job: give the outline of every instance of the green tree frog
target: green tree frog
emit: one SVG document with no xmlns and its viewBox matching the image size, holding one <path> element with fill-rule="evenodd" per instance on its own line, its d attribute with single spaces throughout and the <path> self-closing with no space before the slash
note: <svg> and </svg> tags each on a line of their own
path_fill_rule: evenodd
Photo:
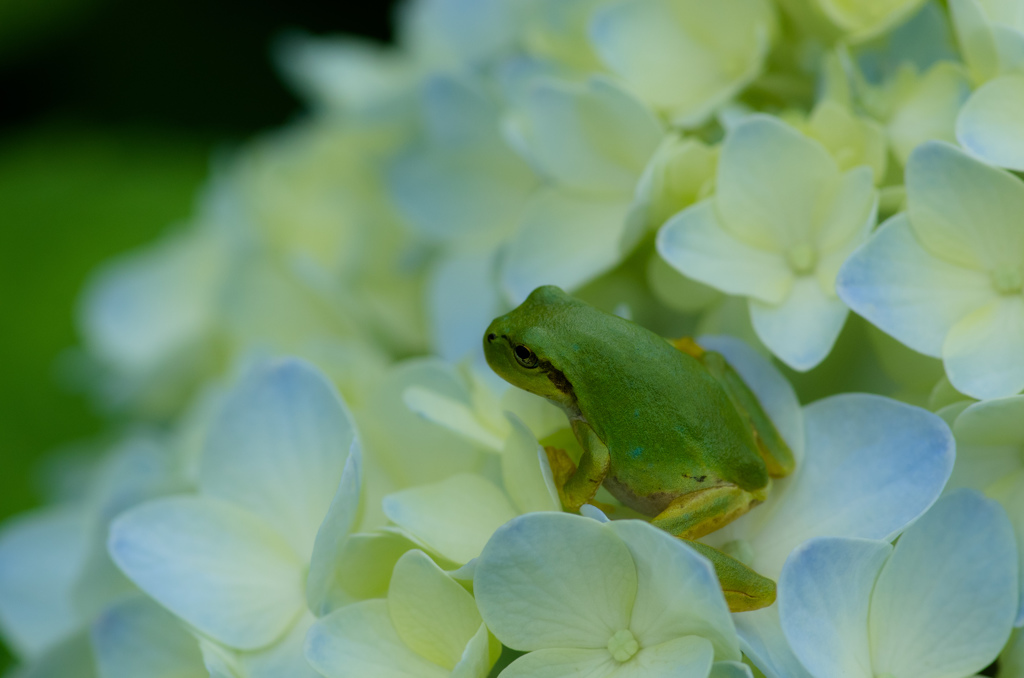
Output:
<svg viewBox="0 0 1024 678">
<path fill-rule="evenodd" d="M 724 553 L 694 540 L 718 529 L 764 501 L 771 487 L 771 478 L 785 476 L 795 468 L 793 455 L 754 395 L 719 353 L 704 351 L 690 339 L 670 341 L 634 323 L 590 306 L 553 286 L 536 288 L 518 308 L 494 320 L 484 334 L 484 354 L 493 371 L 512 384 L 551 400 L 565 411 L 572 431 L 583 451 L 577 466 L 562 448 L 546 447 L 564 509 L 574 511 L 592 501 L 601 484 L 624 505 L 651 518 L 651 523 L 686 541 L 712 561 L 732 611 L 754 610 L 771 604 L 775 597 L 775 584 Z"/>
</svg>

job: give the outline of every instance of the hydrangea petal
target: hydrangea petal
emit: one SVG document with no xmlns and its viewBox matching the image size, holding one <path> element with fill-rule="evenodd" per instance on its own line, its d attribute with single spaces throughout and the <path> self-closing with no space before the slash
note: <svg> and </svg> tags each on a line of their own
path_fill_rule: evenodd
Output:
<svg viewBox="0 0 1024 678">
<path fill-rule="evenodd" d="M 728 0 L 711 4 L 676 0 L 644 0 L 640 2 L 616 2 L 598 11 L 590 24 L 590 38 L 596 52 L 612 71 L 620 75 L 641 98 L 671 116 L 674 125 L 697 126 L 757 74 L 769 45 L 773 24 L 771 7 L 757 0 Z M 677 68 L 680 63 L 686 63 L 688 68 Z"/>
<path fill-rule="evenodd" d="M 767 250 L 784 251 L 792 247 L 816 244 L 815 230 L 822 196 L 831 196 L 842 180 L 838 166 L 824 146 L 774 117 L 760 114 L 750 116 L 731 131 L 723 144 L 718 166 L 715 206 L 724 228 L 749 245 Z"/>
<path fill-rule="evenodd" d="M 791 448 L 798 463 L 802 459 L 804 448 L 804 428 L 803 413 L 792 385 L 772 362 L 741 340 L 727 335 L 701 336 L 697 340 L 703 348 L 721 353 L 756 396 L 762 407 Z"/>
<path fill-rule="evenodd" d="M 401 491 L 386 496 L 383 501 L 385 515 L 393 522 L 419 539 L 432 550 L 455 563 L 464 564 L 478 555 L 496 529 L 517 515 L 504 493 L 491 482 L 476 474 L 458 474 L 446 480 Z"/>
<path fill-rule="evenodd" d="M 567 186 L 586 191 L 632 193 L 644 167 L 662 139 L 663 131 L 661 123 L 644 105 L 607 78 L 596 76 L 581 84 L 545 78 L 538 79 L 527 91 L 523 103 L 524 128 L 529 152 L 540 168 L 557 181 Z"/>
<path fill-rule="evenodd" d="M 839 299 L 826 294 L 815 277 L 805 276 L 795 279 L 790 294 L 782 303 L 773 305 L 754 299 L 749 301 L 751 321 L 759 339 L 781 360 L 794 369 L 805 372 L 820 363 L 830 352 L 846 320 L 848 309 Z"/>
<path fill-rule="evenodd" d="M 403 555 L 396 564 L 388 593 L 388 610 L 397 634 L 407 646 L 422 657 L 445 668 L 452 669 L 460 660 L 467 644 L 476 634 L 482 621 L 472 596 L 445 573 L 423 551 L 413 550 Z"/>
<path fill-rule="evenodd" d="M 1024 357 L 1019 349 L 1024 339 L 1024 297 L 1015 295 L 999 297 L 957 322 L 946 337 L 942 352 L 946 371 L 950 381 L 958 391 L 979 399 L 997 398 L 1019 393 L 1024 387 Z"/>
<path fill-rule="evenodd" d="M 907 162 L 906 179 L 909 219 L 915 235 L 924 248 L 934 255 L 955 264 L 992 272 L 1000 267 L 1017 268 L 1024 264 L 1024 229 L 1020 228 L 1020 215 L 1024 213 L 1024 182 L 1003 170 L 999 170 L 969 156 L 955 147 L 943 142 L 929 141 L 916 148 Z"/>
<path fill-rule="evenodd" d="M 759 610 L 734 614 L 734 616 L 741 643 L 742 651 L 767 678 L 812 678 L 794 654 L 784 635 L 779 618 L 778 605 L 773 605 Z"/>
<path fill-rule="evenodd" d="M 637 571 L 628 548 L 606 525 L 590 519 L 559 513 L 532 513 L 520 517 L 500 528 L 489 542 L 478 560 L 474 586 L 478 606 L 486 624 L 504 645 L 521 650 L 564 647 L 604 649 L 613 634 L 629 626 L 630 613 L 637 592 Z"/>
<path fill-rule="evenodd" d="M 483 361 L 479 327 L 486 327 L 490 320 L 503 310 L 503 302 L 500 298 L 494 273 L 494 257 L 478 252 L 449 256 L 442 260 L 432 274 L 428 283 L 427 300 L 433 349 L 436 354 L 447 361 L 455 362 L 470 354 Z"/>
<path fill-rule="evenodd" d="M 721 659 L 740 659 L 739 648 L 734 626 L 713 568 L 708 561 L 673 536 L 642 521 L 629 520 L 612 522 L 608 526 L 629 548 L 637 568 L 637 591 L 629 628 L 643 647 L 652 647 L 685 636 L 697 636 L 709 640 L 714 649 L 713 655 Z"/>
<path fill-rule="evenodd" d="M 78 627 L 81 620 L 72 604 L 71 591 L 85 559 L 87 547 L 86 523 L 78 507 L 44 509 L 20 516 L 5 524 L 0 535 L 0 623 L 5 641 L 10 643 L 11 649 L 26 657 L 36 655 Z"/>
<path fill-rule="evenodd" d="M 500 452 L 505 442 L 498 432 L 490 429 L 483 424 L 468 404 L 419 386 L 410 386 L 404 393 L 402 399 L 408 408 L 422 417 L 461 435 L 487 449 Z"/>
<path fill-rule="evenodd" d="M 817 401 L 804 408 L 807 453 L 791 480 L 786 496 L 770 510 L 760 531 L 751 537 L 754 554 L 753 568 L 765 576 L 776 579 L 788 554 L 798 545 L 811 537 L 828 536 L 888 540 L 935 502 L 952 470 L 955 444 L 947 425 L 936 415 L 922 409 L 879 396 L 864 394 L 842 394 Z"/>
<path fill-rule="evenodd" d="M 970 95 L 971 87 L 962 66 L 947 61 L 935 64 L 922 78 L 906 99 L 898 104 L 887 125 L 889 144 L 901 163 L 905 165 L 912 151 L 922 143 L 934 139 L 952 143 L 956 141 L 955 128 L 959 111 Z"/>
<path fill-rule="evenodd" d="M 481 623 L 477 631 L 466 646 L 460 660 L 452 670 L 451 678 L 483 678 L 489 675 L 491 668 L 500 652 L 500 645 L 495 640 L 493 644 L 497 649 L 492 653 L 492 638 L 486 626 Z"/>
<path fill-rule="evenodd" d="M 115 604 L 102 614 L 92 627 L 92 641 L 99 675 L 103 678 L 205 678 L 209 676 L 196 640 L 181 622 L 153 601 L 142 597 L 134 597 Z"/>
<path fill-rule="evenodd" d="M 506 414 L 511 427 L 511 433 L 505 442 L 501 457 L 503 481 L 507 492 L 520 513 L 526 513 L 534 511 L 561 511 L 561 505 L 546 454 L 534 435 L 520 419 L 510 412 Z"/>
<path fill-rule="evenodd" d="M 349 537 L 353 531 L 359 517 L 362 474 L 362 455 L 357 441 L 353 441 L 340 482 L 327 514 L 318 530 L 312 552 L 306 586 L 306 598 L 309 609 L 320 614 L 326 613 L 330 604 L 331 590 L 336 585 L 337 569 Z"/>
<path fill-rule="evenodd" d="M 893 548 L 887 542 L 836 538 L 817 538 L 804 543 L 792 553 L 786 563 L 779 581 L 779 610 L 782 627 L 794 652 L 811 674 L 817 678 L 827 678 L 840 675 L 850 678 L 873 678 L 868 632 L 868 618 L 870 597 L 878 574 Z"/>
<path fill-rule="evenodd" d="M 310 665 L 326 678 L 363 678 L 370 676 L 377 678 L 449 678 L 450 671 L 428 661 L 409 649 L 402 641 L 391 622 L 386 600 L 369 600 L 341 608 L 314 623 L 306 637 L 305 656 Z"/>
<path fill-rule="evenodd" d="M 108 546 L 113 560 L 138 587 L 198 630 L 231 647 L 257 650 L 281 636 L 304 608 L 303 583 L 305 566 L 282 537 L 253 515 L 233 505 L 212 498 L 175 497 L 150 501 L 126 512 L 112 523 Z"/>
<path fill-rule="evenodd" d="M 953 429 L 958 441 L 972 445 L 999 446 L 1015 446 L 1024 442 L 1024 395 L 988 400 L 971 404 L 956 417 Z"/>
<path fill-rule="evenodd" d="M 880 575 L 871 598 L 870 623 L 875 672 L 931 678 L 952 678 L 978 672 L 994 660 L 1009 637 L 1018 607 L 1018 582 L 1016 545 L 1012 525 L 1000 505 L 970 490 L 959 490 L 945 497 L 902 535 L 891 557 Z"/>
<path fill-rule="evenodd" d="M 877 203 L 877 194 L 871 169 L 865 166 L 860 166 L 843 173 L 828 210 L 820 221 L 817 243 L 821 253 L 825 255 L 845 249 L 851 241 L 862 240 L 875 224 L 875 210 Z"/>
<path fill-rule="evenodd" d="M 314 616 L 307 611 L 299 619 L 282 639 L 268 647 L 254 652 L 239 653 L 239 672 L 243 678 L 280 678 L 284 676 L 291 678 L 321 678 L 306 660 L 304 654 L 305 637 L 315 620 Z"/>
<path fill-rule="evenodd" d="M 853 253 L 840 270 L 836 283 L 837 293 L 851 309 L 914 350 L 938 358 L 942 353 L 942 342 L 951 328 L 960 320 L 994 296 L 988 277 L 982 273 L 950 264 L 929 254 L 917 240 L 906 214 L 898 214 L 885 222 L 870 240 Z"/>
<path fill-rule="evenodd" d="M 605 649 L 557 648 L 545 648 L 527 654 L 513 661 L 500 675 L 504 678 L 563 678 L 568 675 L 578 675 L 590 678 L 609 678 L 618 664 Z"/>
<path fill-rule="evenodd" d="M 609 674 L 609 678 L 707 678 L 713 664 L 715 655 L 713 646 L 707 639 L 697 636 L 685 636 L 671 639 L 659 644 L 642 648 L 635 656 L 628 661 L 619 665 Z"/>
<path fill-rule="evenodd" d="M 317 530 L 326 514 L 337 489 L 355 433 L 348 411 L 332 385 L 316 368 L 302 361 L 291 359 L 257 368 L 243 379 L 214 422 L 208 436 L 200 467 L 200 486 L 204 494 L 226 500 L 245 508 L 274 526 L 290 540 L 296 552 L 306 557 L 312 552 Z"/>
<path fill-rule="evenodd" d="M 536 287 L 546 284 L 554 284 L 570 292 L 616 265 L 623 255 L 621 244 L 630 207 L 629 199 L 600 199 L 575 195 L 555 190 L 542 190 L 537 193 L 525 209 L 519 231 L 507 247 L 501 271 L 501 281 L 506 292 L 515 303 L 521 303 Z"/>
<path fill-rule="evenodd" d="M 659 231 L 657 238 L 657 251 L 668 263 L 685 275 L 728 293 L 756 298 L 769 303 L 781 303 L 790 292 L 794 277 L 783 257 L 776 253 L 749 246 L 726 231 L 719 220 L 712 200 L 706 200 L 671 217 Z"/>
</svg>

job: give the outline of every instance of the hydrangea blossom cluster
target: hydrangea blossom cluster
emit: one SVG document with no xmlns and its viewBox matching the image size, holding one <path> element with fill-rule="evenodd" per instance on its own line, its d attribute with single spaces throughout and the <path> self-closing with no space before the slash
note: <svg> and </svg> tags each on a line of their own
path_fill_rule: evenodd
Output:
<svg viewBox="0 0 1024 678">
<path fill-rule="evenodd" d="M 1024 0 L 409 0 L 399 15 L 396 45 L 384 47 L 349 38 L 290 36 L 278 45 L 282 73 L 309 104 L 305 117 L 244 146 L 216 168 L 189 225 L 100 269 L 82 295 L 80 326 L 97 398 L 133 424 L 112 436 L 103 454 L 54 479 L 56 502 L 0 527 L 0 633 L 19 659 L 17 678 L 537 677 L 664 678 L 967 678 L 985 670 L 1002 678 L 1024 676 L 1024 562 L 1024 177 Z M 730 613 L 710 562 L 693 547 L 651 526 L 604 491 L 578 515 L 564 513 L 544 445 L 566 445 L 569 422 L 551 402 L 501 383 L 482 360 L 483 328 L 546 283 L 670 338 L 688 335 L 726 358 L 755 394 L 796 457 L 796 472 L 775 481 L 767 501 L 702 540 L 777 582 L 777 601 L 761 610 Z"/>
</svg>

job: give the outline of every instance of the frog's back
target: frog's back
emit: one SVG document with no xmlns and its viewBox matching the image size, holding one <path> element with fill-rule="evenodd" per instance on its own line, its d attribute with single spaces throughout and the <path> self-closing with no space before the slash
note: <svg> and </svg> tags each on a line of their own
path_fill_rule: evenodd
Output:
<svg viewBox="0 0 1024 678">
<path fill-rule="evenodd" d="M 571 383 L 573 378 L 586 382 L 586 388 L 577 389 L 579 411 L 610 450 L 611 464 L 607 485 L 614 494 L 618 486 L 633 494 L 649 496 L 629 503 L 639 510 L 656 513 L 674 497 L 718 484 L 731 483 L 749 491 L 761 489 L 768 483 L 768 475 L 749 428 L 736 411 L 724 389 L 695 358 L 674 348 L 667 340 L 627 320 L 603 318 L 601 334 L 587 338 L 589 342 L 607 342 L 606 346 L 593 346 L 592 355 L 609 355 L 607 363 L 586 373 L 567 375 Z"/>
</svg>

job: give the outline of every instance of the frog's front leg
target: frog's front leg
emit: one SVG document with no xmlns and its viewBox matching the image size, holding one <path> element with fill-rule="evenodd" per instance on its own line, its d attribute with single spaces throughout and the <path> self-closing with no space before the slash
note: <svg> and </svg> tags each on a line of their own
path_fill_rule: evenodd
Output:
<svg viewBox="0 0 1024 678">
<path fill-rule="evenodd" d="M 739 561 L 706 544 L 689 540 L 683 540 L 690 546 L 709 559 L 714 567 L 728 605 L 731 612 L 739 612 L 755 610 L 771 605 L 776 599 L 776 585 L 772 580 L 762 576 Z"/>
<path fill-rule="evenodd" d="M 607 448 L 589 425 L 582 420 L 574 419 L 571 423 L 573 432 L 583 450 L 578 466 L 574 465 L 564 450 L 548 447 L 546 449 L 557 489 L 563 506 L 567 511 L 576 512 L 585 504 L 590 503 L 606 478 L 610 465 L 610 456 Z"/>
<path fill-rule="evenodd" d="M 686 539 L 696 539 L 715 531 L 731 522 L 765 499 L 770 488 L 770 484 L 752 493 L 733 484 L 719 485 L 699 490 L 677 497 L 659 514 L 652 519 L 652 524 L 676 536 Z"/>
</svg>

